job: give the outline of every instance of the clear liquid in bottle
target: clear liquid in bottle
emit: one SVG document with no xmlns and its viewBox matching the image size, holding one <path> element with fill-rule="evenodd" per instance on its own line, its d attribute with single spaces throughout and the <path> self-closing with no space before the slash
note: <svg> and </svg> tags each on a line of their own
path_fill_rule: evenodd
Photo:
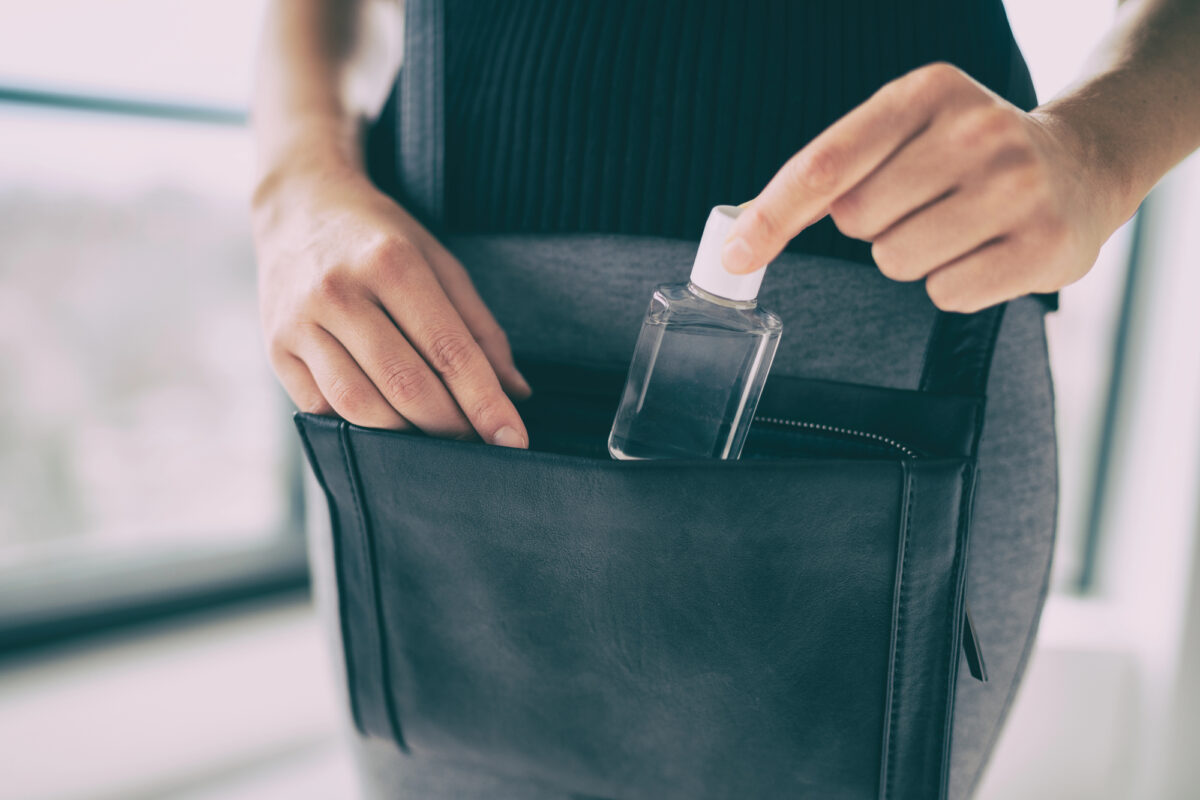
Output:
<svg viewBox="0 0 1200 800">
<path fill-rule="evenodd" d="M 698 458 L 737 459 L 740 455 L 783 329 L 780 318 L 757 304 L 757 293 L 765 267 L 747 275 L 731 275 L 720 265 L 720 250 L 729 227 L 741 209 L 720 205 L 711 212 L 689 282 L 660 285 L 655 292 L 642 327 L 608 443 L 610 454 L 616 459 Z"/>
</svg>

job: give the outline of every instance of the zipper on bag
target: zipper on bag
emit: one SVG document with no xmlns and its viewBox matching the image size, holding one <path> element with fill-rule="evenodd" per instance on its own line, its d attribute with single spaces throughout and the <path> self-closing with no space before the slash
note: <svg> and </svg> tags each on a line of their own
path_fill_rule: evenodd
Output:
<svg viewBox="0 0 1200 800">
<path fill-rule="evenodd" d="M 887 446 L 911 459 L 918 459 L 917 454 L 911 449 L 895 439 L 870 432 L 819 423 L 786 419 L 775 417 L 756 417 L 754 421 L 768 424 L 793 427 L 852 437 Z"/>
</svg>

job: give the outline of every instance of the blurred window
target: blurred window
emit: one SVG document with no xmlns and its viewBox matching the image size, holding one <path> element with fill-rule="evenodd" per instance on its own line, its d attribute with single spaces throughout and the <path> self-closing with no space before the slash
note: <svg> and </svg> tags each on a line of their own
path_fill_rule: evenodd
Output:
<svg viewBox="0 0 1200 800">
<path fill-rule="evenodd" d="M 1102 497 L 1114 433 L 1113 416 L 1121 375 L 1117 366 L 1124 348 L 1123 330 L 1130 310 L 1123 301 L 1131 278 L 1129 269 L 1134 223 L 1130 223 L 1113 235 L 1088 276 L 1061 291 L 1060 310 L 1047 316 L 1047 333 L 1055 385 L 1056 417 L 1059 451 L 1059 520 L 1052 585 L 1059 592 L 1088 593 L 1094 588 L 1095 563 L 1101 528 Z M 1024 55 L 1041 101 L 1048 100 L 1070 84 L 1082 70 L 1086 57 L 1113 23 L 1118 1 L 1066 0 L 1051 4 L 1033 0 L 1006 0 L 1005 4 L 1014 33 Z"/>
<path fill-rule="evenodd" d="M 155 605 L 304 581 L 298 498 L 298 463 L 285 400 L 269 371 L 257 325 L 254 263 L 246 208 L 253 163 L 244 122 L 253 43 L 261 15 L 261 2 L 94 2 L 55 0 L 10 8 L 0 32 L 0 254 L 0 506 L 0 648 L 59 631 L 74 616 L 80 629 L 136 614 Z"/>
</svg>

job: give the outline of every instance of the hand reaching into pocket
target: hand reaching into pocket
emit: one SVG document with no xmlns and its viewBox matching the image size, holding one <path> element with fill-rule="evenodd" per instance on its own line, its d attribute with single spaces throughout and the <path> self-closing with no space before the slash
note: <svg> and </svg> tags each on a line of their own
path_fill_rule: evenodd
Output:
<svg viewBox="0 0 1200 800">
<path fill-rule="evenodd" d="M 749 272 L 771 261 L 798 232 L 829 214 L 843 235 L 872 242 L 872 255 L 881 273 L 900 282 L 924 279 L 930 299 L 943 310 L 969 312 L 1031 292 L 1051 292 L 1082 277 L 1094 264 L 1101 244 L 1133 212 L 1114 201 L 1113 180 L 1086 157 L 1083 140 L 1071 126 L 1049 113 L 1025 112 L 1002 99 L 953 66 L 939 63 L 920 68 L 891 82 L 815 138 L 785 164 L 739 218 L 727 240 L 723 261 L 730 272 Z"/>
<path fill-rule="evenodd" d="M 271 364 L 296 406 L 305 412 L 337 414 L 358 426 L 398 429 L 414 426 L 434 436 L 470 438 L 476 433 L 487 443 L 526 448 L 529 434 L 508 395 L 520 399 L 529 396 L 531 389 L 516 369 L 506 336 L 476 291 L 462 265 L 415 219 L 374 187 L 362 172 L 343 165 L 316 165 L 308 163 L 273 172 L 262 180 L 253 199 L 255 241 L 259 265 L 260 314 Z"/>
</svg>

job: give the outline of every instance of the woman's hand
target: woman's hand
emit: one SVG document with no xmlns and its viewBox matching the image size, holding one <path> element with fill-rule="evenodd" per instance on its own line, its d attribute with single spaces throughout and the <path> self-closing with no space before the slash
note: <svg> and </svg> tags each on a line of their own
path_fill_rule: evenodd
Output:
<svg viewBox="0 0 1200 800">
<path fill-rule="evenodd" d="M 515 367 L 506 336 L 477 293 L 463 267 L 426 229 L 351 166 L 293 159 L 287 168 L 268 174 L 259 185 L 253 200 L 261 317 L 271 364 L 297 407 L 310 413 L 335 413 L 358 425 L 397 429 L 413 425 L 432 435 L 469 438 L 476 432 L 486 442 L 515 447 L 527 447 L 528 434 L 506 391 L 519 399 L 530 395 L 529 387 Z"/>
<path fill-rule="evenodd" d="M 923 279 L 932 302 L 946 311 L 970 312 L 1031 292 L 1051 292 L 1082 277 L 1094 265 L 1101 244 L 1126 218 L 1109 185 L 1115 180 L 1099 171 L 1070 127 L 1050 114 L 1026 113 L 1005 101 L 953 66 L 936 62 L 890 82 L 791 157 L 733 225 L 722 259 L 730 272 L 749 272 L 769 262 L 803 229 L 829 213 L 843 235 L 872 242 L 872 255 L 881 273 L 900 282 Z"/>
</svg>

